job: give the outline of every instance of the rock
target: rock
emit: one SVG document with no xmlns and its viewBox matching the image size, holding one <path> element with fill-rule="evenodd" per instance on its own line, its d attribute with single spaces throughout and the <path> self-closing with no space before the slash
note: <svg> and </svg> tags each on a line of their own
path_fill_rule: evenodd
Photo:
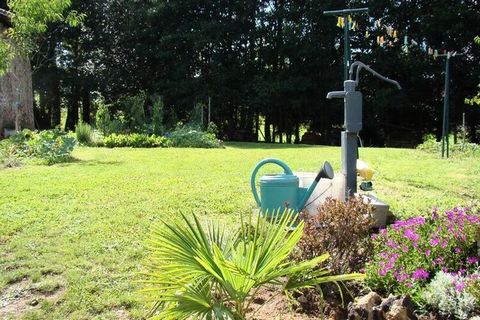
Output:
<svg viewBox="0 0 480 320">
<path fill-rule="evenodd" d="M 417 316 L 413 313 L 414 307 L 413 303 L 411 299 L 407 294 L 407 296 L 401 297 L 396 298 L 391 304 L 390 310 L 386 313 L 385 318 L 387 320 L 418 320 Z"/>
<path fill-rule="evenodd" d="M 359 298 L 356 302 L 349 304 L 348 311 L 348 320 L 359 320 L 364 319 L 373 320 L 378 319 L 377 312 L 375 312 L 375 319 L 373 309 L 377 306 L 382 302 L 382 298 L 378 294 L 374 292 L 370 292 L 370 293 L 364 296 Z"/>
</svg>

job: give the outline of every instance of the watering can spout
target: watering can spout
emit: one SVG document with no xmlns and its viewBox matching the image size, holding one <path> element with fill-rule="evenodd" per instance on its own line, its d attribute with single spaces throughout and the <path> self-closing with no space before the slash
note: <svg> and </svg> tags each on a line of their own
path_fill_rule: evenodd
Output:
<svg viewBox="0 0 480 320">
<path fill-rule="evenodd" d="M 329 162 L 325 161 L 322 167 L 317 175 L 315 179 L 305 193 L 300 201 L 298 205 L 298 211 L 300 211 L 305 207 L 306 203 L 310 197 L 317 185 L 321 178 L 333 179 L 334 175 L 333 169 Z"/>
</svg>

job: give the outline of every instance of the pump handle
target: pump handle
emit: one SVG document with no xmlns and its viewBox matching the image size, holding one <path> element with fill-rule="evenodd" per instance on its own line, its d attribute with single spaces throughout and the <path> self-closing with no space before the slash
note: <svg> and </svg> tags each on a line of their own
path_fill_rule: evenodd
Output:
<svg viewBox="0 0 480 320">
<path fill-rule="evenodd" d="M 353 72 L 355 67 L 357 67 L 356 74 L 355 82 L 355 86 L 358 86 L 359 82 L 359 74 L 362 68 L 368 71 L 380 79 L 393 84 L 397 86 L 397 87 L 400 91 L 402 89 L 399 83 L 396 81 L 382 75 L 377 72 L 369 67 L 369 66 L 360 61 L 356 61 L 351 64 L 351 65 L 349 69 L 349 76 L 350 80 L 353 80 Z"/>
</svg>

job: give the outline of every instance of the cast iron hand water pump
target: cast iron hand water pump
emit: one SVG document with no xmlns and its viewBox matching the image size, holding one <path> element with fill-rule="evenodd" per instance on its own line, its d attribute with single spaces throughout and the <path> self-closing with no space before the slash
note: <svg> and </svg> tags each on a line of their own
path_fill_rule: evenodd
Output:
<svg viewBox="0 0 480 320">
<path fill-rule="evenodd" d="M 345 200 L 356 193 L 357 189 L 357 179 L 356 164 L 358 152 L 358 142 L 357 142 L 359 131 L 362 129 L 363 97 L 361 92 L 356 90 L 359 83 L 359 74 L 361 69 L 365 69 L 377 77 L 383 80 L 395 84 L 399 90 L 401 87 L 397 81 L 388 78 L 381 75 L 360 61 L 356 61 L 350 66 L 349 73 L 349 80 L 344 81 L 344 91 L 332 91 L 327 94 L 327 99 L 340 98 L 344 98 L 344 123 L 345 131 L 342 131 L 341 136 L 342 158 L 342 173 L 345 177 Z M 353 81 L 353 74 L 356 66 L 356 77 Z"/>
</svg>

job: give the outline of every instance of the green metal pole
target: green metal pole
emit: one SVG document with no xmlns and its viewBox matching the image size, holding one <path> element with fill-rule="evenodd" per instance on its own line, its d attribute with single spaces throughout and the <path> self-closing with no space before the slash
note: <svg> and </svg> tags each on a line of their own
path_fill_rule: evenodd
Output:
<svg viewBox="0 0 480 320">
<path fill-rule="evenodd" d="M 350 39 L 349 34 L 350 24 L 348 20 L 348 15 L 344 15 L 343 17 L 344 21 L 344 81 L 348 80 L 349 74 L 349 70 L 351 59 Z"/>
<path fill-rule="evenodd" d="M 446 155 L 448 159 L 449 153 L 449 144 L 448 140 L 449 130 L 449 125 L 448 121 L 449 115 L 449 77 L 449 69 L 450 53 L 447 53 L 445 64 L 445 73 L 444 96 L 443 118 L 442 135 L 442 158 L 446 157 L 445 156 L 445 146 L 446 148 Z"/>
<path fill-rule="evenodd" d="M 348 20 L 348 16 L 368 12 L 368 8 L 356 8 L 352 9 L 346 9 L 336 10 L 324 11 L 323 14 L 332 16 L 343 17 L 344 21 L 344 80 L 348 80 L 348 73 L 351 62 L 351 58 L 350 39 L 349 34 L 350 24 Z"/>
</svg>

